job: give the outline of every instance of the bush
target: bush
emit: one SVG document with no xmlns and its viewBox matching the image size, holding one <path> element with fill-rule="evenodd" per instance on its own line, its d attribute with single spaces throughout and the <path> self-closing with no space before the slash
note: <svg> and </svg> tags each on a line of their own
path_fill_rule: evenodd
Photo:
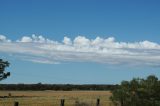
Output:
<svg viewBox="0 0 160 106">
<path fill-rule="evenodd" d="M 144 79 L 134 78 L 133 80 L 129 81 L 122 81 L 120 86 L 117 89 L 112 91 L 113 96 L 110 99 L 116 104 L 114 105 L 121 106 L 160 106 L 160 82 L 156 76 L 152 75 L 151 75 L 146 78 L 148 79 Z"/>
</svg>

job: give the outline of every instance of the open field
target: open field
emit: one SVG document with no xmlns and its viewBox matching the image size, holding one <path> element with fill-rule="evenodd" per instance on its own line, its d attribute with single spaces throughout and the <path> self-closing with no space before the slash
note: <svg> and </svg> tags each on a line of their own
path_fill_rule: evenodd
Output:
<svg viewBox="0 0 160 106">
<path fill-rule="evenodd" d="M 14 102 L 17 101 L 18 101 L 20 106 L 60 106 L 60 101 L 61 99 L 65 99 L 65 106 L 80 106 L 81 103 L 84 106 L 96 106 L 96 101 L 98 97 L 100 100 L 100 106 L 112 106 L 112 104 L 109 98 L 112 94 L 108 91 L 0 91 L 0 96 L 8 96 L 9 92 L 11 95 L 11 97 L 7 98 L 1 98 L 0 101 L 0 106 L 13 106 Z M 79 105 L 75 105 L 78 104 L 79 104 Z"/>
</svg>

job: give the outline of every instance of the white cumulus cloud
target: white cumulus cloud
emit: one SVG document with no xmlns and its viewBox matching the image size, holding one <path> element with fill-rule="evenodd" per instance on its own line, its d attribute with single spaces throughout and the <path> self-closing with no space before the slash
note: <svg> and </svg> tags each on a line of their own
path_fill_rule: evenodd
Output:
<svg viewBox="0 0 160 106">
<path fill-rule="evenodd" d="M 11 40 L 7 39 L 6 36 L 2 35 L 0 35 L 0 42 L 11 42 Z"/>
<path fill-rule="evenodd" d="M 32 42 L 32 38 L 28 37 L 29 36 L 24 36 L 24 38 L 23 36 L 21 40 L 18 40 L 18 42 Z"/>
<path fill-rule="evenodd" d="M 66 37 L 64 37 L 63 42 L 65 45 L 72 45 L 72 42 L 70 38 Z"/>
<path fill-rule="evenodd" d="M 66 62 L 94 62 L 108 64 L 132 65 L 136 65 L 143 66 L 141 65 L 150 66 L 160 66 L 160 44 L 146 40 L 137 42 L 118 42 L 114 37 L 110 37 L 105 39 L 100 37 L 96 37 L 95 39 L 89 39 L 84 36 L 79 36 L 75 37 L 72 41 L 70 38 L 66 37 L 60 42 L 48 39 L 42 36 L 37 36 L 33 34 L 32 36 L 24 36 L 16 41 L 12 41 L 8 39 L 3 35 L 0 35 L 0 52 L 8 54 L 14 54 L 11 56 L 15 56 L 20 59 L 39 63 L 54 64 Z"/>
</svg>

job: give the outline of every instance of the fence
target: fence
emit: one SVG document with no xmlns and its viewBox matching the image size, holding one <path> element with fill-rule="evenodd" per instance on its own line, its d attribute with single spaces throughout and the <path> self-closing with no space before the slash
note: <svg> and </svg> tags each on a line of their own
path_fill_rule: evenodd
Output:
<svg viewBox="0 0 160 106">
<path fill-rule="evenodd" d="M 27 102 L 29 103 L 25 102 L 25 103 L 21 101 L 16 101 L 12 103 L 8 104 L 6 103 L 5 105 L 5 103 L 1 106 L 114 106 L 111 101 L 109 102 L 110 101 L 106 102 L 103 101 L 102 103 L 101 100 L 99 98 L 92 101 L 90 101 L 86 100 L 88 101 L 83 101 L 75 100 L 74 102 L 69 100 L 70 99 L 63 99 L 57 100 L 60 102 L 54 103 L 54 101 L 49 103 L 50 102 L 39 103 L 41 102 L 37 103 L 36 104 L 36 100 L 35 103 Z"/>
</svg>

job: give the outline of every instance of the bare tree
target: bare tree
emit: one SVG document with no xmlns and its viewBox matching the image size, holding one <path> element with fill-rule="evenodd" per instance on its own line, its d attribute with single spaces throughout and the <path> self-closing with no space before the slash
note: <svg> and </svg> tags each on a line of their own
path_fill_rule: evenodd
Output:
<svg viewBox="0 0 160 106">
<path fill-rule="evenodd" d="M 7 78 L 9 75 L 10 77 L 10 72 L 5 72 L 5 68 L 8 67 L 9 67 L 10 63 L 7 61 L 3 61 L 5 60 L 0 59 L 0 81 Z"/>
</svg>

